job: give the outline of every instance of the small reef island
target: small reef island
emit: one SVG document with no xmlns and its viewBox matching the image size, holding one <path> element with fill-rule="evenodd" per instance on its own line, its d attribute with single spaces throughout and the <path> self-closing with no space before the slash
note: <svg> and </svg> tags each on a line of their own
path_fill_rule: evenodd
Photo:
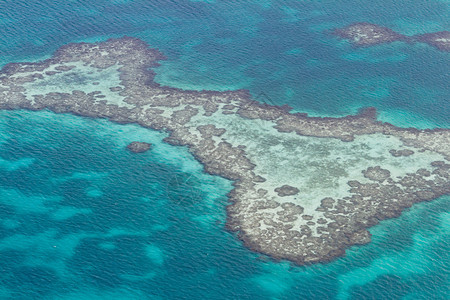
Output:
<svg viewBox="0 0 450 300">
<path fill-rule="evenodd" d="M 135 153 L 141 153 L 146 152 L 151 149 L 151 145 L 152 146 L 150 143 L 134 141 L 127 145 L 127 148 L 130 152 Z"/>
<path fill-rule="evenodd" d="M 67 113 L 94 118 L 106 118 L 117 123 L 135 123 L 144 127 L 167 132 L 166 143 L 188 146 L 190 151 L 204 166 L 205 171 L 232 180 L 234 188 L 229 194 L 230 204 L 227 208 L 227 229 L 238 233 L 238 237 L 251 249 L 278 259 L 287 259 L 299 265 L 329 261 L 345 254 L 345 250 L 353 245 L 369 243 L 371 239 L 368 229 L 382 220 L 399 216 L 403 210 L 420 201 L 428 201 L 450 192 L 450 129 L 419 130 L 412 128 L 401 128 L 377 120 L 375 108 L 362 109 L 359 114 L 338 118 L 309 117 L 303 113 L 291 113 L 288 106 L 272 106 L 254 101 L 246 90 L 218 92 L 214 91 L 191 91 L 162 86 L 154 82 L 155 73 L 149 68 L 158 66 L 158 61 L 164 58 L 157 50 L 149 48 L 145 42 L 135 38 L 125 37 L 97 43 L 79 43 L 62 46 L 50 59 L 33 63 L 12 63 L 3 67 L 0 74 L 0 109 L 50 110 L 56 113 Z"/>
<path fill-rule="evenodd" d="M 443 31 L 411 36 L 404 35 L 396 32 L 389 28 L 365 22 L 361 22 L 352 24 L 343 28 L 336 29 L 333 33 L 340 38 L 348 40 L 356 47 L 366 47 L 398 41 L 410 43 L 414 43 L 418 42 L 425 43 L 436 48 L 437 49 L 444 52 L 450 52 L 450 31 Z"/>
</svg>

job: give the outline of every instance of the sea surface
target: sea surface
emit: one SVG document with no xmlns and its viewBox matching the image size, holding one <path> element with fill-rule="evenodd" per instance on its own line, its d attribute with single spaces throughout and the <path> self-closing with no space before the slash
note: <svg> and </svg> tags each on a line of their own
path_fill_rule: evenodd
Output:
<svg viewBox="0 0 450 300">
<path fill-rule="evenodd" d="M 373 243 L 348 249 L 346 256 L 328 264 L 299 267 L 285 261 L 277 262 L 247 250 L 235 236 L 225 230 L 227 194 L 232 188 L 231 181 L 205 174 L 186 148 L 170 146 L 162 142 L 166 134 L 138 127 L 48 112 L 0 111 L 0 299 L 448 299 L 450 295 L 450 196 L 413 206 L 397 219 L 384 221 L 372 228 Z M 168 56 L 156 71 L 158 83 L 188 89 L 249 89 L 257 100 L 271 104 L 288 104 L 296 110 L 316 116 L 341 116 L 357 112 L 361 107 L 376 106 L 380 119 L 399 126 L 425 128 L 450 127 L 449 55 L 424 44 L 410 45 L 398 42 L 359 50 L 331 35 L 331 29 L 362 21 L 377 23 L 409 35 L 450 29 L 449 1 L 387 0 L 374 1 L 350 0 L 319 1 L 281 0 L 214 1 L 162 0 L 2 0 L 0 4 L 0 65 L 15 61 L 30 61 L 47 58 L 59 47 L 70 42 L 97 41 L 125 35 L 139 37 Z M 126 144 L 135 140 L 153 143 L 153 150 L 138 155 L 125 151 Z"/>
</svg>

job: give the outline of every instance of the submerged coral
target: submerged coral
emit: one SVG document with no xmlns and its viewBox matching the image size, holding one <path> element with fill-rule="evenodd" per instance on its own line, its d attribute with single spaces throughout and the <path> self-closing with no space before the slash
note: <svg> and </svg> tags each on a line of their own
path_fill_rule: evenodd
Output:
<svg viewBox="0 0 450 300">
<path fill-rule="evenodd" d="M 134 141 L 127 145 L 127 149 L 134 153 L 142 153 L 147 151 L 150 150 L 151 146 L 151 144 L 150 143 Z"/>
</svg>

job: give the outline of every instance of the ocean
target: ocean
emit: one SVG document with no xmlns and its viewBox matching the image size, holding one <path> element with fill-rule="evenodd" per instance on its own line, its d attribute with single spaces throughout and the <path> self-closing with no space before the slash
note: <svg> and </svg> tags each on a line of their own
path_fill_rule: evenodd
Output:
<svg viewBox="0 0 450 300">
<path fill-rule="evenodd" d="M 227 194 L 232 188 L 231 181 L 206 174 L 186 148 L 171 146 L 162 142 L 166 134 L 135 126 L 48 112 L 21 111 L 0 111 L 0 299 L 445 299 L 449 298 L 450 234 L 450 196 L 415 205 L 396 219 L 384 221 L 370 230 L 373 235 L 371 244 L 349 248 L 345 256 L 331 263 L 300 267 L 285 261 L 275 261 L 246 249 L 235 235 L 225 230 Z M 317 1 L 281 0 L 247 1 L 129 0 L 66 1 L 56 0 L 5 1 L 0 2 L 0 64 L 48 58 L 59 47 L 70 42 L 97 41 L 126 35 L 141 38 L 168 57 L 156 70 L 158 83 L 179 88 L 224 90 L 246 88 L 258 101 L 280 105 L 285 104 L 314 116 L 340 116 L 355 113 L 362 107 L 376 106 L 381 120 L 405 127 L 430 128 L 450 126 L 449 55 L 423 44 L 409 45 L 401 42 L 357 49 L 331 35 L 331 29 L 362 21 L 373 22 L 409 35 L 449 29 L 449 1 L 387 0 L 372 2 L 357 0 Z M 152 151 L 133 155 L 125 149 L 127 144 L 135 140 L 153 143 Z"/>
</svg>

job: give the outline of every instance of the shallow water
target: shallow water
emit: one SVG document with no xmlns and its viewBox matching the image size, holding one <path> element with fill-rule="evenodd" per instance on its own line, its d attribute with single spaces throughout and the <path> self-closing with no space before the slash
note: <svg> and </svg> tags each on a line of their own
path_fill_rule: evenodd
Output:
<svg viewBox="0 0 450 300">
<path fill-rule="evenodd" d="M 232 187 L 228 181 L 202 173 L 202 168 L 185 149 L 162 144 L 163 134 L 138 127 L 45 112 L 8 111 L 0 114 L 0 298 L 115 299 L 445 299 L 449 292 L 449 196 L 417 205 L 397 219 L 383 222 L 371 230 L 374 235 L 372 244 L 347 250 L 347 256 L 327 265 L 296 267 L 286 262 L 273 262 L 245 249 L 235 236 L 224 230 L 226 194 Z M 161 50 L 168 58 L 157 71 L 156 80 L 163 84 L 192 89 L 225 89 L 248 88 L 258 100 L 276 104 L 288 103 L 296 110 L 316 115 L 341 115 L 355 112 L 362 106 L 376 106 L 382 119 L 398 125 L 424 128 L 449 126 L 448 55 L 425 45 L 410 46 L 400 43 L 357 50 L 329 35 L 328 29 L 357 21 L 372 21 L 406 34 L 448 29 L 448 4 L 444 1 L 381 1 L 368 6 L 357 0 L 323 1 L 196 1 L 4 1 L 0 5 L 0 64 L 48 57 L 56 48 L 69 42 L 102 40 L 114 36 L 130 35 L 140 37 Z M 124 148 L 133 139 L 153 143 L 153 151 L 134 156 Z"/>
</svg>

